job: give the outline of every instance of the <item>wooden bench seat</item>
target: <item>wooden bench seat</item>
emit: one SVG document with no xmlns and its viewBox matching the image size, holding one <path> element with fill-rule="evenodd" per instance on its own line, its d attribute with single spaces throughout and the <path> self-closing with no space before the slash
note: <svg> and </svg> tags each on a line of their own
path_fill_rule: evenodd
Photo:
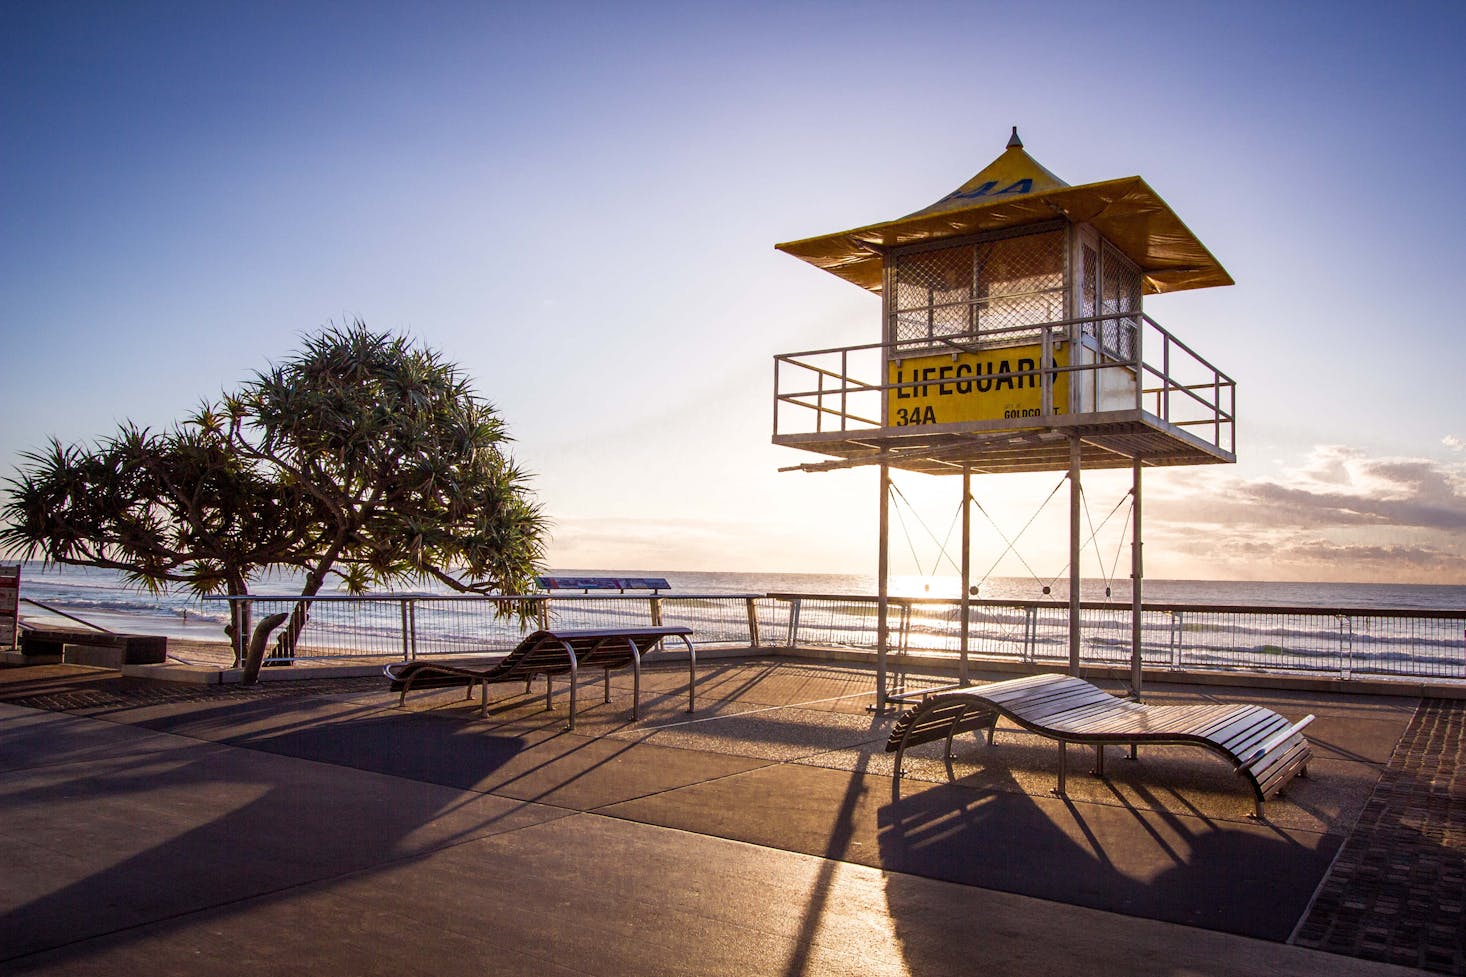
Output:
<svg viewBox="0 0 1466 977">
<path fill-rule="evenodd" d="M 951 744 L 957 733 L 986 729 L 989 744 L 993 741 L 997 716 L 1004 716 L 1024 729 L 1058 741 L 1061 752 L 1057 794 L 1065 794 L 1068 743 L 1090 745 L 1096 748 L 1096 773 L 1103 777 L 1105 746 L 1128 745 L 1134 757 L 1140 744 L 1195 745 L 1225 757 L 1253 789 L 1256 816 L 1261 817 L 1264 801 L 1278 793 L 1293 776 L 1305 775 L 1311 750 L 1301 731 L 1313 720 L 1312 714 L 1295 724 L 1273 711 L 1256 705 L 1149 705 L 1115 697 L 1085 681 L 1073 676 L 1042 674 L 977 687 L 929 689 L 917 705 L 899 717 L 887 741 L 886 751 L 897 753 L 892 796 L 898 795 L 904 750 L 920 743 L 946 740 L 945 759 L 949 778 L 954 779 Z"/>
<path fill-rule="evenodd" d="M 610 703 L 610 670 L 630 666 L 634 674 L 633 717 L 639 719 L 640 657 L 669 638 L 681 639 L 689 654 L 689 713 L 695 708 L 695 679 L 696 657 L 690 638 L 691 628 L 679 626 L 652 627 L 560 630 L 539 630 L 527 636 L 510 652 L 494 659 L 417 660 L 393 663 L 384 669 L 394 691 L 400 691 L 399 706 L 405 707 L 406 694 L 412 689 L 465 685 L 468 697 L 476 684 L 481 688 L 481 715 L 488 715 L 488 684 L 524 680 L 527 693 L 533 676 L 546 676 L 546 709 L 552 708 L 552 675 L 569 674 L 570 714 L 568 728 L 574 728 L 577 678 L 581 667 L 601 667 L 605 673 L 605 701 Z"/>
</svg>

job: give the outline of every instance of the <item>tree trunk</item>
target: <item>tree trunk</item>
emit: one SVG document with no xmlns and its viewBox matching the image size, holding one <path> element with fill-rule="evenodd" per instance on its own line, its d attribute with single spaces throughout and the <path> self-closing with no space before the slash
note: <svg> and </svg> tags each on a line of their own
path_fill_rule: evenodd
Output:
<svg viewBox="0 0 1466 977">
<path fill-rule="evenodd" d="M 233 667 L 243 667 L 248 659 L 248 649 L 252 634 L 252 602 L 245 600 L 230 600 L 230 623 L 225 629 L 230 638 L 234 657 Z M 227 592 L 230 597 L 242 597 L 248 594 L 247 585 L 241 576 L 231 575 L 228 580 L 228 588 Z"/>
<path fill-rule="evenodd" d="M 287 619 L 287 614 L 282 612 L 269 615 L 262 619 L 250 638 L 248 652 L 244 666 L 242 684 L 251 685 L 257 682 L 260 669 L 263 662 L 265 647 L 271 632 Z"/>
<path fill-rule="evenodd" d="M 268 664 L 272 666 L 292 665 L 296 656 L 299 637 L 309 619 L 310 600 L 297 601 L 289 616 L 289 623 L 278 636 Z M 300 596 L 307 598 L 315 596 L 324 582 L 326 569 L 334 563 L 335 550 L 331 555 L 331 562 L 308 575 L 305 585 Z"/>
</svg>

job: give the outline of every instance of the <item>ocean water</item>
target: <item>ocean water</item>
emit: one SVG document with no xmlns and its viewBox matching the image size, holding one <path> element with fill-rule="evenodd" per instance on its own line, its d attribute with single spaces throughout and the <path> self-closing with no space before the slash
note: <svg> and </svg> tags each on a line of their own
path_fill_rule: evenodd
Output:
<svg viewBox="0 0 1466 977">
<path fill-rule="evenodd" d="M 220 640 L 227 615 L 223 602 L 201 600 L 181 590 L 155 595 L 131 586 L 116 572 L 91 568 L 51 566 L 33 562 L 23 565 L 20 595 L 106 628 L 204 640 Z M 1428 585 L 1145 580 L 1146 604 L 1198 604 L 1252 607 L 1318 607 L 1327 609 L 1466 611 L 1466 586 Z M 551 573 L 570 576 L 660 576 L 669 579 L 672 594 L 771 594 L 875 595 L 877 583 L 873 575 L 839 574 L 660 571 L 653 569 L 626 570 L 564 569 Z M 993 578 L 982 584 L 978 598 L 1002 600 L 1067 600 L 1067 581 L 1059 581 L 1048 595 L 1033 579 Z M 891 582 L 891 593 L 896 596 L 950 598 L 958 596 L 957 578 L 896 577 Z M 1080 592 L 1083 599 L 1129 605 L 1128 580 L 1121 580 L 1107 590 L 1104 581 L 1085 581 Z M 258 580 L 251 588 L 257 595 L 299 593 L 297 578 L 278 576 Z M 37 606 L 22 603 L 21 618 L 65 623 Z M 440 586 L 426 586 L 401 592 L 442 594 L 450 592 Z"/>
</svg>

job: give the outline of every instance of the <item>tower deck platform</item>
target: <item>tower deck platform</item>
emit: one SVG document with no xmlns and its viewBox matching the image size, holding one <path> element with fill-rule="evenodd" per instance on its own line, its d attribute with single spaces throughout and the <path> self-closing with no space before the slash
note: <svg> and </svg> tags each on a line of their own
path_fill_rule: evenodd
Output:
<svg viewBox="0 0 1466 977">
<path fill-rule="evenodd" d="M 1124 345 L 1118 350 L 1103 339 L 1117 334 L 1113 321 L 1070 320 L 1026 327 L 1018 344 L 989 336 L 975 342 L 957 336 L 940 344 L 872 344 L 776 356 L 773 443 L 829 456 L 829 460 L 790 466 L 811 471 L 884 463 L 894 468 L 936 474 L 1065 471 L 1071 466 L 1071 442 L 1079 440 L 1083 469 L 1128 468 L 1137 460 L 1147 467 L 1235 463 L 1235 382 L 1143 314 L 1123 317 Z"/>
</svg>

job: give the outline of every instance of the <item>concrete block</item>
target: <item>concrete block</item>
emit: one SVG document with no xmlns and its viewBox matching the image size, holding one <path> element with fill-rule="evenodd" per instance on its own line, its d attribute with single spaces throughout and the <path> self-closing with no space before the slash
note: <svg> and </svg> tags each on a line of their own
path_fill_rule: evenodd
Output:
<svg viewBox="0 0 1466 977">
<path fill-rule="evenodd" d="M 112 647 L 83 644 L 63 644 L 62 649 L 62 659 L 64 663 L 90 666 L 111 669 L 121 670 L 125 656 L 125 649 L 121 647 Z"/>
</svg>

